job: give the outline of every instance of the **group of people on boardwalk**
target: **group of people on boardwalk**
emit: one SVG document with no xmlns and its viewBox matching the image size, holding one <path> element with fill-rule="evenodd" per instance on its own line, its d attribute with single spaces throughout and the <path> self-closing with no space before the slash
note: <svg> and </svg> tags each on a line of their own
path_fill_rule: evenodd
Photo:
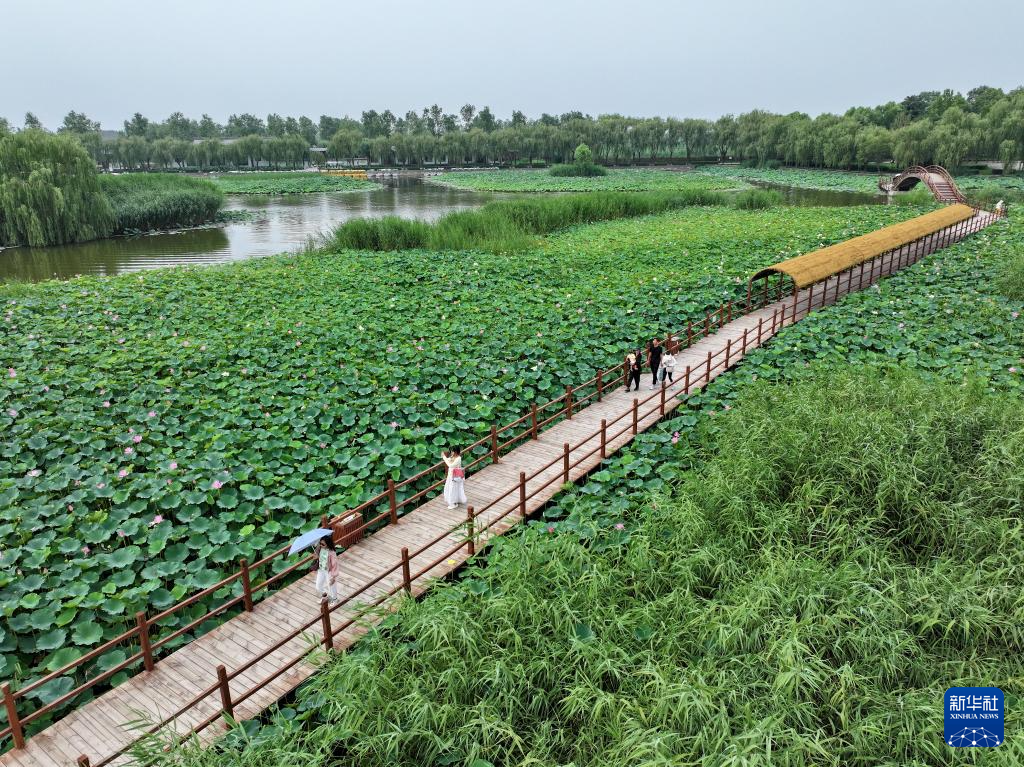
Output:
<svg viewBox="0 0 1024 767">
<path fill-rule="evenodd" d="M 646 361 L 652 374 L 651 389 L 657 388 L 659 384 L 674 383 L 675 358 L 671 348 L 666 348 L 659 339 L 655 337 L 648 343 L 646 351 Z M 635 387 L 634 391 L 639 391 L 641 378 L 644 362 L 644 351 L 640 346 L 626 356 L 627 380 L 626 392 L 631 391 L 631 387 Z"/>
</svg>

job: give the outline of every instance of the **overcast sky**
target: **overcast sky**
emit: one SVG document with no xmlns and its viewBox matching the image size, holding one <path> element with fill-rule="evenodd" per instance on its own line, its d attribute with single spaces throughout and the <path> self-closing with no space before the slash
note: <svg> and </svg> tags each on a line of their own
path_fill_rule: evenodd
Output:
<svg viewBox="0 0 1024 767">
<path fill-rule="evenodd" d="M 0 0 L 0 114 L 19 126 L 26 111 L 34 111 L 47 127 L 55 128 L 69 108 L 84 112 L 107 128 L 118 128 L 135 110 L 158 120 L 177 110 L 197 119 L 204 111 L 223 123 L 230 113 L 357 116 L 366 108 L 403 112 L 437 102 L 451 113 L 467 102 L 490 107 L 501 118 L 520 108 L 530 117 L 576 109 L 589 113 L 711 117 L 758 108 L 817 113 L 880 103 L 924 90 L 951 88 L 965 92 L 979 83 L 1008 88 L 1024 83 L 1024 57 L 1014 39 L 1024 23 L 1024 0 L 856 0 L 591 0 L 587 2 L 560 0 L 363 0 Z"/>
</svg>

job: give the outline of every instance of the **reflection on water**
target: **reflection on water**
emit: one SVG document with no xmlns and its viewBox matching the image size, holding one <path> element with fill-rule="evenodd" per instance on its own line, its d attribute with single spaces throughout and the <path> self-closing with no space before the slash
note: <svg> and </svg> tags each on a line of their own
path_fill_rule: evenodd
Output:
<svg viewBox="0 0 1024 767">
<path fill-rule="evenodd" d="M 219 227 L 128 238 L 112 238 L 80 244 L 42 248 L 11 248 L 0 251 L 0 281 L 36 281 L 55 278 L 65 279 L 78 275 L 108 275 L 174 265 L 221 263 L 280 253 L 302 247 L 309 238 L 325 233 L 338 224 L 355 217 L 381 217 L 387 215 L 433 220 L 452 210 L 477 207 L 494 195 L 456 190 L 410 178 L 393 179 L 381 189 L 366 192 L 326 193 L 283 196 L 230 196 L 224 209 L 253 211 L 259 216 L 256 220 Z"/>
<path fill-rule="evenodd" d="M 752 185 L 780 192 L 786 205 L 801 206 L 847 206 L 886 204 L 890 200 L 886 195 L 878 194 L 845 191 L 809 189 L 749 180 Z"/>
</svg>

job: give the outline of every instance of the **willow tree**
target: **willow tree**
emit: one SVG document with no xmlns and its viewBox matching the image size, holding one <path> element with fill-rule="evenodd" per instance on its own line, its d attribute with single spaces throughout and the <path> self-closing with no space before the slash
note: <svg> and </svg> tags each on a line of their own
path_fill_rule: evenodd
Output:
<svg viewBox="0 0 1024 767">
<path fill-rule="evenodd" d="M 40 130 L 31 129 L 0 137 L 0 244 L 41 246 L 90 240 L 106 236 L 114 229 L 114 215 L 110 205 L 99 186 L 95 164 L 81 144 L 70 136 L 49 134 Z"/>
</svg>

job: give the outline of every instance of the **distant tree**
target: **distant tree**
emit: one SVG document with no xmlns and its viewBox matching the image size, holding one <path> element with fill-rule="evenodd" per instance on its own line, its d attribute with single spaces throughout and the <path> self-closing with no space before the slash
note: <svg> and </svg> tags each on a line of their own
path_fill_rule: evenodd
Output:
<svg viewBox="0 0 1024 767">
<path fill-rule="evenodd" d="M 576 148 L 574 152 L 574 159 L 576 164 L 579 165 L 588 166 L 593 164 L 593 151 L 585 144 L 580 143 Z"/>
<path fill-rule="evenodd" d="M 497 122 L 489 107 L 485 106 L 476 116 L 472 121 L 473 126 L 487 133 L 493 132 L 497 127 Z"/>
<path fill-rule="evenodd" d="M 225 131 L 225 134 L 231 137 L 260 136 L 266 134 L 266 128 L 262 119 L 248 113 L 238 115 L 230 115 Z"/>
<path fill-rule="evenodd" d="M 267 134 L 273 137 L 280 137 L 284 136 L 286 131 L 284 118 L 274 112 L 266 117 Z"/>
<path fill-rule="evenodd" d="M 331 156 L 337 159 L 343 158 L 353 160 L 358 154 L 362 144 L 363 138 L 359 131 L 351 129 L 342 129 L 335 133 L 332 137 L 328 146 L 328 150 Z"/>
<path fill-rule="evenodd" d="M 6 118 L 0 117 L 0 136 L 8 135 L 13 132 L 11 126 L 9 122 Z"/>
<path fill-rule="evenodd" d="M 856 155 L 858 164 L 863 167 L 870 163 L 877 165 L 891 158 L 892 154 L 892 133 L 887 129 L 877 125 L 869 125 L 858 132 L 856 139 Z"/>
<path fill-rule="evenodd" d="M 74 111 L 71 111 L 64 117 L 62 125 L 57 131 L 61 133 L 94 133 L 100 131 L 100 123 L 89 119 L 84 113 L 79 113 Z"/>
<path fill-rule="evenodd" d="M 341 127 L 341 119 L 325 115 L 321 115 L 319 119 L 319 137 L 321 142 L 328 143 L 335 133 Z"/>
<path fill-rule="evenodd" d="M 163 125 L 162 135 L 171 138 L 182 140 L 190 140 L 198 134 L 198 127 L 194 120 L 189 119 L 181 111 L 177 111 L 168 116 Z"/>
<path fill-rule="evenodd" d="M 985 115 L 994 104 L 1005 97 L 1005 93 L 999 88 L 982 85 L 968 91 L 966 100 L 968 109 L 976 114 Z"/>
<path fill-rule="evenodd" d="M 458 130 L 458 117 L 454 114 L 445 114 L 442 120 L 443 133 L 448 134 L 455 134 Z"/>
<path fill-rule="evenodd" d="M 24 129 L 32 129 L 45 130 L 45 128 L 37 117 L 32 112 L 26 112 L 24 119 Z"/>
<path fill-rule="evenodd" d="M 315 144 L 317 140 L 317 127 L 309 117 L 305 116 L 299 116 L 297 124 L 297 133 L 303 137 L 310 145 Z"/>
<path fill-rule="evenodd" d="M 931 104 L 940 94 L 936 91 L 927 91 L 907 97 L 900 104 L 911 120 L 917 120 L 925 116 Z"/>
<path fill-rule="evenodd" d="M 468 131 L 472 126 L 476 111 L 475 106 L 467 103 L 460 109 L 460 113 L 463 124 L 463 128 Z"/>
<path fill-rule="evenodd" d="M 525 115 L 522 111 L 518 110 L 513 110 L 511 118 L 511 123 L 513 127 L 521 127 L 527 125 L 527 119 Z"/>
<path fill-rule="evenodd" d="M 961 94 L 950 89 L 945 89 L 934 98 L 928 107 L 927 116 L 933 120 L 940 120 L 946 111 L 955 107 L 965 111 L 968 108 L 967 101 Z"/>
<path fill-rule="evenodd" d="M 590 119 L 578 110 L 574 110 L 562 114 L 560 117 L 560 123 L 564 124 L 572 120 L 579 120 Z"/>
<path fill-rule="evenodd" d="M 198 124 L 197 130 L 199 138 L 207 139 L 218 138 L 223 132 L 223 128 L 208 115 L 204 113 Z"/>
<path fill-rule="evenodd" d="M 559 125 L 559 119 L 557 116 L 553 116 L 547 113 L 542 113 L 538 121 L 540 124 L 553 127 Z"/>
<path fill-rule="evenodd" d="M 137 111 L 133 116 L 131 120 L 124 121 L 124 134 L 127 136 L 136 136 L 145 137 L 150 127 L 150 120 Z"/>
<path fill-rule="evenodd" d="M 285 120 L 285 135 L 300 135 L 299 125 L 297 120 L 293 117 L 287 117 Z"/>
</svg>

